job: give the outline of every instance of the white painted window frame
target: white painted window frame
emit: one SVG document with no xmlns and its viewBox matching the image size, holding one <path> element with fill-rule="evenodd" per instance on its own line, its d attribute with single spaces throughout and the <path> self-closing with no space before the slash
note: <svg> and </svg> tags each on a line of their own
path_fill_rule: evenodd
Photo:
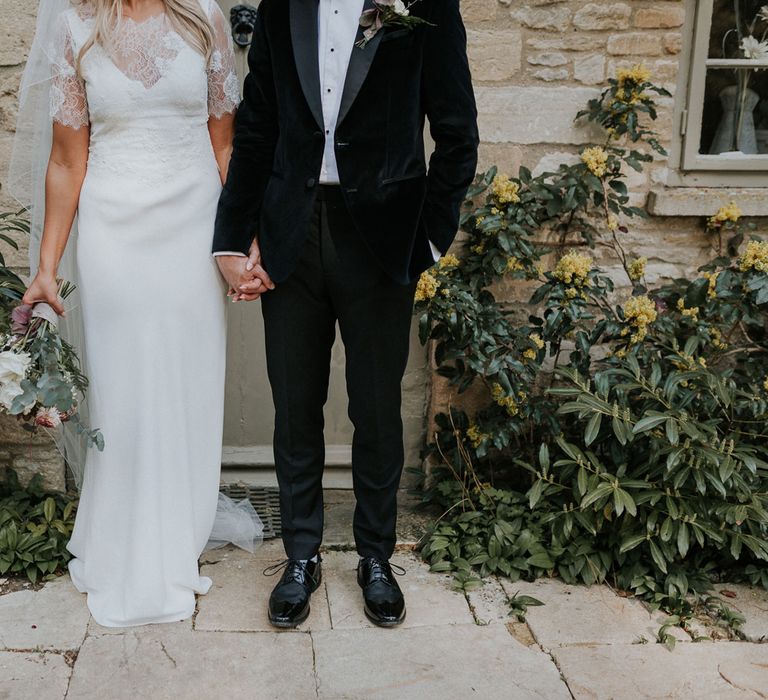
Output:
<svg viewBox="0 0 768 700">
<path fill-rule="evenodd" d="M 713 59 L 708 57 L 714 0 L 687 0 L 684 49 L 681 56 L 680 77 L 676 96 L 675 122 L 677 126 L 670 161 L 672 171 L 667 184 L 681 186 L 768 187 L 768 154 L 734 157 L 715 155 L 699 154 L 704 105 L 705 86 L 708 67 L 735 67 L 744 65 L 768 67 L 768 61 L 753 61 L 742 59 Z"/>
</svg>

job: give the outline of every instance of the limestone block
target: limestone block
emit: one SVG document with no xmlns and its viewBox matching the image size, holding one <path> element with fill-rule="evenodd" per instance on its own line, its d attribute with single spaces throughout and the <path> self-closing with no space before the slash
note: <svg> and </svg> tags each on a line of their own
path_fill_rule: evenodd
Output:
<svg viewBox="0 0 768 700">
<path fill-rule="evenodd" d="M 493 143 L 506 142 L 521 144 L 551 143 L 564 144 L 580 144 L 595 140 L 599 135 L 595 127 L 574 124 L 574 117 L 590 100 L 600 94 L 596 89 L 581 87 L 526 87 L 516 86 L 492 88 L 479 86 L 475 89 L 480 116 L 480 132 L 482 140 Z"/>
<path fill-rule="evenodd" d="M 522 35 L 520 30 L 512 29 L 499 30 L 483 29 L 469 29 L 467 33 L 468 37 L 468 50 L 474 81 L 504 81 L 510 79 L 520 72 L 522 60 Z"/>
<path fill-rule="evenodd" d="M 631 7 L 625 3 L 613 3 L 609 4 L 599 3 L 588 3 L 575 13 L 573 21 L 576 28 L 591 31 L 601 31 L 613 29 L 628 29 L 631 13 Z"/>
<path fill-rule="evenodd" d="M 22 64 L 26 59 L 34 34 L 37 3 L 26 0 L 0 0 L 0 66 L 14 66 Z"/>
<path fill-rule="evenodd" d="M 674 3 L 668 2 L 655 7 L 638 9 L 635 15 L 634 23 L 636 27 L 653 29 L 654 28 L 676 28 L 682 26 L 685 18 L 685 10 L 681 3 Z"/>
<path fill-rule="evenodd" d="M 647 33 L 635 32 L 636 33 L 616 34 L 612 35 L 608 38 L 607 49 L 608 53 L 612 55 L 653 56 L 657 56 L 662 54 L 662 38 L 654 34 Z"/>
<path fill-rule="evenodd" d="M 532 29 L 536 29 L 552 31 L 564 31 L 569 28 L 571 19 L 571 13 L 569 9 L 565 7 L 540 8 L 540 9 L 523 6 L 512 12 L 512 16 L 524 26 Z"/>
</svg>

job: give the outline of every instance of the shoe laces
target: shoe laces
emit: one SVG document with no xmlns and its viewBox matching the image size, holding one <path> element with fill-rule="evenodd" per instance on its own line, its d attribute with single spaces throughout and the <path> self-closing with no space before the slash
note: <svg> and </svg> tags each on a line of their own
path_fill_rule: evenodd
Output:
<svg viewBox="0 0 768 700">
<path fill-rule="evenodd" d="M 263 575 L 270 577 L 274 576 L 283 571 L 282 582 L 288 582 L 293 581 L 300 584 L 304 584 L 307 578 L 315 582 L 314 576 L 309 572 L 307 563 L 296 559 L 288 559 L 268 567 L 263 570 Z"/>
<path fill-rule="evenodd" d="M 393 574 L 399 576 L 403 576 L 407 573 L 404 568 L 385 560 L 372 557 L 368 557 L 361 561 L 361 566 L 363 561 L 368 561 L 370 568 L 370 576 L 373 581 L 381 581 L 388 582 L 392 580 Z"/>
</svg>

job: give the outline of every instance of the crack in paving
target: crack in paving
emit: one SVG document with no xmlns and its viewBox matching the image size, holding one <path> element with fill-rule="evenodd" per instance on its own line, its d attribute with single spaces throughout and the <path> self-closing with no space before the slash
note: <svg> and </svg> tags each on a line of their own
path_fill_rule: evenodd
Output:
<svg viewBox="0 0 768 700">
<path fill-rule="evenodd" d="M 160 641 L 160 646 L 162 650 L 166 657 L 170 660 L 174 667 L 174 668 L 178 668 L 177 663 L 175 659 L 170 655 L 163 641 Z"/>
<path fill-rule="evenodd" d="M 307 632 L 311 642 L 312 658 L 312 666 L 313 676 L 315 687 L 315 696 L 319 699 L 319 687 L 320 683 L 317 671 L 317 664 L 315 642 L 312 632 Z"/>
</svg>

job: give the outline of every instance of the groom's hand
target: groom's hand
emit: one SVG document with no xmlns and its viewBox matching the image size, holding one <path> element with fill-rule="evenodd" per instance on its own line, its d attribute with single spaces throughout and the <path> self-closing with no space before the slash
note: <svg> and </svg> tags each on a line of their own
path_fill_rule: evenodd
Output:
<svg viewBox="0 0 768 700">
<path fill-rule="evenodd" d="M 222 255 L 215 258 L 221 273 L 229 287 L 227 295 L 234 301 L 251 301 L 259 298 L 267 289 L 262 280 L 256 277 L 253 272 L 246 269 L 249 258 L 235 255 Z M 245 285 L 249 285 L 246 295 L 239 290 Z"/>
<path fill-rule="evenodd" d="M 268 274 L 261 264 L 261 254 L 257 239 L 253 240 L 245 266 L 246 275 L 249 279 L 235 288 L 238 293 L 238 300 L 242 300 L 249 301 L 255 299 L 267 290 L 274 290 L 275 286 Z"/>
</svg>

